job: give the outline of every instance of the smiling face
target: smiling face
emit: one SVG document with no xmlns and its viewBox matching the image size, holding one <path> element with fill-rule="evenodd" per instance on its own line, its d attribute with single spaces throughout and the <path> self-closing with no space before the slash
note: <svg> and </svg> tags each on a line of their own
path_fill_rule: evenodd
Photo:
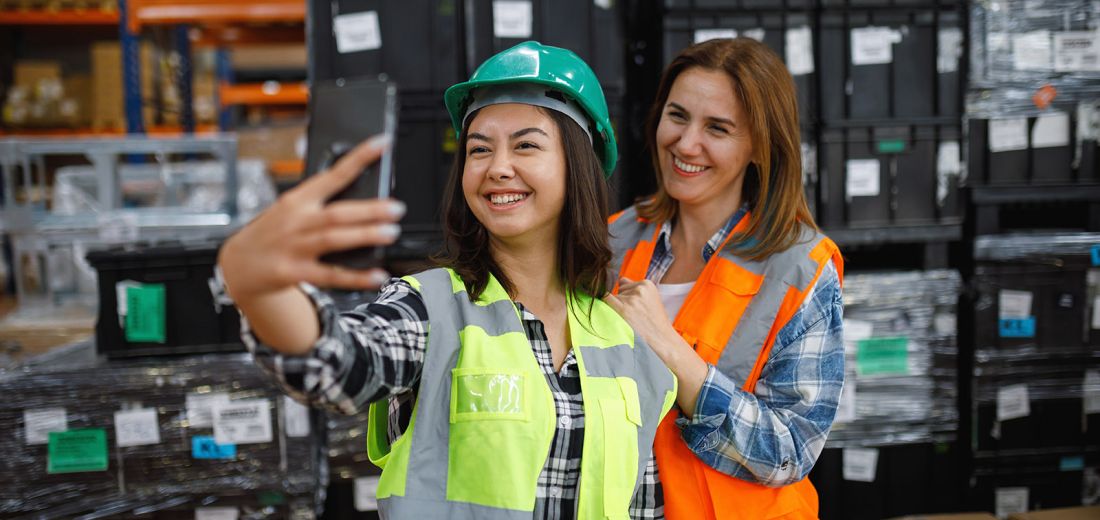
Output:
<svg viewBox="0 0 1100 520">
<path fill-rule="evenodd" d="M 672 86 L 657 127 L 656 141 L 661 183 L 669 195 L 678 202 L 682 210 L 703 209 L 727 214 L 740 205 L 745 170 L 753 157 L 752 136 L 748 118 L 736 93 L 731 79 L 724 72 L 694 67 L 686 70 L 678 76 Z"/>
<path fill-rule="evenodd" d="M 462 178 L 462 189 L 466 203 L 476 218 L 489 232 L 494 241 L 517 244 L 531 244 L 552 251 L 556 248 L 561 213 L 564 205 L 566 182 L 566 161 L 560 132 L 554 121 L 539 108 L 523 104 L 497 104 L 481 109 L 469 124 Z"/>
</svg>

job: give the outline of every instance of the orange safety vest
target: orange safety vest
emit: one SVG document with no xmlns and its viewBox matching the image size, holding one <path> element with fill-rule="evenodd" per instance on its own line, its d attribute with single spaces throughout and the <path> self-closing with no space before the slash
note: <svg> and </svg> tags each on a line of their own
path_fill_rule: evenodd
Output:
<svg viewBox="0 0 1100 520">
<path fill-rule="evenodd" d="M 710 258 L 673 322 L 674 327 L 702 359 L 736 381 L 743 380 L 742 390 L 753 392 L 779 332 L 795 314 L 830 259 L 835 262 L 838 275 L 842 277 L 843 261 L 837 247 L 829 238 L 805 226 L 799 241 L 794 246 L 763 261 L 751 261 L 733 255 L 724 245 Z M 665 499 L 665 515 L 671 520 L 721 519 L 750 520 L 775 519 L 818 519 L 818 495 L 808 478 L 791 485 L 775 488 L 744 480 L 719 472 L 697 458 L 682 439 L 675 421 L 679 414 L 675 409 L 664 418 L 657 431 L 654 448 Z M 644 280 L 651 261 L 660 227 L 640 219 L 632 207 L 609 218 L 613 253 L 612 272 L 633 280 Z M 737 232 L 748 226 L 748 214 L 733 229 Z"/>
</svg>

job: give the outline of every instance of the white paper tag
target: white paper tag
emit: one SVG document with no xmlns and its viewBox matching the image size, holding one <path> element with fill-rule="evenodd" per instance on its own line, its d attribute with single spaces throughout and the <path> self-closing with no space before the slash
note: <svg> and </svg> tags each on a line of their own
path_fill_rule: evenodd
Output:
<svg viewBox="0 0 1100 520">
<path fill-rule="evenodd" d="M 192 428 L 209 428 L 213 425 L 212 414 L 212 409 L 216 403 L 229 403 L 229 398 L 228 393 L 216 392 L 202 394 L 198 393 L 188 393 L 185 397 L 185 402 L 188 422 Z"/>
<path fill-rule="evenodd" d="M 493 18 L 494 36 L 498 38 L 528 38 L 532 37 L 533 17 L 533 10 L 531 1 L 521 0 L 493 0 Z"/>
<path fill-rule="evenodd" d="M 759 42 L 763 42 L 765 35 L 765 29 L 761 28 L 754 28 L 743 31 L 742 36 L 755 40 Z"/>
<path fill-rule="evenodd" d="M 216 444 L 243 444 L 272 442 L 273 438 L 273 432 L 270 414 L 270 401 L 266 399 L 251 399 L 215 404 L 212 410 L 214 435 Z"/>
<path fill-rule="evenodd" d="M 1011 41 L 1008 33 L 1002 32 L 992 31 L 986 34 L 986 46 L 988 52 L 1006 52 L 1011 50 Z"/>
<path fill-rule="evenodd" d="M 801 75 L 813 73 L 814 69 L 812 34 L 810 27 L 806 26 L 787 29 L 785 36 L 785 47 L 786 61 L 789 71 L 792 75 Z"/>
<path fill-rule="evenodd" d="M 286 435 L 293 438 L 309 436 L 311 430 L 310 423 L 309 409 L 305 406 L 295 401 L 288 396 L 283 396 L 285 425 Z"/>
<path fill-rule="evenodd" d="M 989 149 L 993 153 L 1027 149 L 1028 144 L 1027 123 L 1027 118 L 1007 118 L 1005 119 L 992 119 L 988 121 Z"/>
<path fill-rule="evenodd" d="M 1085 374 L 1083 385 L 1084 409 L 1084 414 L 1093 414 L 1100 413 L 1100 370 L 1087 370 Z"/>
<path fill-rule="evenodd" d="M 195 509 L 194 520 L 237 520 L 239 517 L 239 510 L 235 507 L 200 507 Z"/>
<path fill-rule="evenodd" d="M 1010 319 L 1027 318 L 1031 316 L 1033 296 L 1031 292 L 1027 291 L 1013 290 L 1001 290 L 998 297 L 999 313 L 999 319 Z"/>
<path fill-rule="evenodd" d="M 1019 384 L 1002 387 L 998 389 L 997 398 L 997 420 L 1002 421 L 1025 417 L 1030 414 L 1030 402 L 1028 388 L 1027 384 Z"/>
<path fill-rule="evenodd" d="M 376 11 L 365 11 L 362 12 L 338 15 L 333 18 L 333 29 L 337 46 L 337 50 L 340 54 L 378 49 L 382 47 L 381 33 L 378 15 Z"/>
<path fill-rule="evenodd" d="M 878 159 L 853 159 L 847 161 L 846 199 L 850 200 L 854 197 L 863 196 L 877 196 L 880 192 L 880 163 Z"/>
<path fill-rule="evenodd" d="M 67 413 L 64 407 L 49 408 L 25 409 L 23 415 L 24 420 L 25 442 L 28 445 L 48 444 L 48 432 L 67 431 Z"/>
<path fill-rule="evenodd" d="M 872 26 L 851 29 L 851 64 L 858 65 L 888 64 L 892 62 L 892 54 L 893 44 L 899 40 L 900 36 L 895 30 L 888 27 L 877 27 Z"/>
<path fill-rule="evenodd" d="M 593 0 L 594 5 L 603 9 L 608 10 L 613 9 L 613 0 Z"/>
<path fill-rule="evenodd" d="M 959 141 L 943 141 L 939 143 L 937 153 L 937 183 L 936 187 L 937 203 L 942 205 L 949 194 L 950 180 L 951 177 L 961 177 L 962 166 Z"/>
<path fill-rule="evenodd" d="M 1096 140 L 1100 139 L 1100 102 L 1096 101 L 1083 101 L 1078 104 L 1077 111 L 1077 137 L 1078 141 L 1091 140 Z"/>
<path fill-rule="evenodd" d="M 1093 298 L 1092 306 L 1092 310 L 1091 329 L 1100 329 L 1100 294 Z"/>
<path fill-rule="evenodd" d="M 156 408 L 139 409 L 118 411 L 114 413 L 116 440 L 117 447 L 125 447 L 160 444 L 160 434 Z"/>
<path fill-rule="evenodd" d="M 1065 31 L 1055 33 L 1053 37 L 1054 51 L 1054 69 L 1058 72 L 1091 71 L 1100 71 L 1100 43 L 1097 38 L 1097 33 L 1092 31 Z"/>
<path fill-rule="evenodd" d="M 842 390 L 836 414 L 835 421 L 839 423 L 849 423 L 855 421 L 857 417 L 856 403 L 857 387 L 856 379 L 853 377 L 846 377 L 843 383 Z"/>
<path fill-rule="evenodd" d="M 131 280 L 125 280 L 115 283 L 116 301 L 116 315 L 118 319 L 119 328 L 125 328 L 125 319 L 128 313 L 128 300 L 127 293 L 129 288 L 133 288 L 142 287 L 141 283 Z"/>
<path fill-rule="evenodd" d="M 1049 30 L 1038 30 L 1012 36 L 1013 62 L 1015 70 L 1051 70 L 1053 65 L 1051 35 Z"/>
<path fill-rule="evenodd" d="M 871 322 L 854 319 L 845 319 L 843 323 L 842 332 L 844 342 L 855 342 L 872 337 L 873 333 L 873 325 Z"/>
<path fill-rule="evenodd" d="M 1032 129 L 1031 144 L 1033 148 L 1068 146 L 1070 142 L 1070 119 L 1068 113 L 1058 111 L 1045 113 L 1037 117 L 1036 121 Z"/>
<path fill-rule="evenodd" d="M 1006 518 L 1010 514 L 1027 512 L 1029 507 L 1029 489 L 1025 487 L 1012 487 L 1010 488 L 996 488 L 995 493 L 995 513 L 998 518 Z"/>
<path fill-rule="evenodd" d="M 937 72 L 941 74 L 955 72 L 957 71 L 962 51 L 962 31 L 958 28 L 942 28 L 938 32 Z"/>
<path fill-rule="evenodd" d="M 379 476 L 367 476 L 354 479 L 354 506 L 357 511 L 372 511 L 377 510 L 377 489 L 379 481 Z"/>
<path fill-rule="evenodd" d="M 874 482 L 877 468 L 877 462 L 879 454 L 879 450 L 874 448 L 845 448 L 842 453 L 843 463 L 843 479 L 851 481 L 870 482 Z"/>
<path fill-rule="evenodd" d="M 129 243 L 136 242 L 139 238 L 139 230 L 138 215 L 130 213 L 111 213 L 97 216 L 97 220 L 98 236 L 101 241 L 108 243 Z"/>
<path fill-rule="evenodd" d="M 694 31 L 693 38 L 693 43 L 699 43 L 714 39 L 730 39 L 735 38 L 739 35 L 735 29 L 723 28 L 710 28 L 706 29 L 698 29 Z"/>
<path fill-rule="evenodd" d="M 955 314 L 945 313 L 938 313 L 934 315 L 933 324 L 934 331 L 939 335 L 957 335 L 957 319 Z"/>
</svg>

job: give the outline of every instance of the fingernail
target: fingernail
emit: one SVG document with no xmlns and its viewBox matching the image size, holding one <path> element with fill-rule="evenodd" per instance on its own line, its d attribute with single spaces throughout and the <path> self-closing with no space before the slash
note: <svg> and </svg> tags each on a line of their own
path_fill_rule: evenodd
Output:
<svg viewBox="0 0 1100 520">
<path fill-rule="evenodd" d="M 368 146 L 374 149 L 380 149 L 388 147 L 392 141 L 392 136 L 389 134 L 380 134 L 370 138 L 368 141 Z"/>
<path fill-rule="evenodd" d="M 407 206 L 403 201 L 395 200 L 391 201 L 387 208 L 392 217 L 396 218 L 400 218 L 404 216 L 407 210 Z"/>
<path fill-rule="evenodd" d="M 378 227 L 378 232 L 384 237 L 394 239 L 400 235 L 401 231 L 400 227 L 396 224 L 383 224 Z"/>
<path fill-rule="evenodd" d="M 390 276 L 387 272 L 380 270 L 373 270 L 368 274 L 368 278 L 371 283 L 377 285 L 381 285 L 385 283 L 389 280 Z"/>
</svg>

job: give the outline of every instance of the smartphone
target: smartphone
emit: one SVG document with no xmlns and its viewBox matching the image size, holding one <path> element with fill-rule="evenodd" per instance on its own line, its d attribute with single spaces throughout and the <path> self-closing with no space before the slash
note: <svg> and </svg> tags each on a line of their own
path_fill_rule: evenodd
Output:
<svg viewBox="0 0 1100 520">
<path fill-rule="evenodd" d="M 365 139 L 382 133 L 395 137 L 398 106 L 396 85 L 383 76 L 369 78 L 341 78 L 316 82 L 312 85 L 308 109 L 309 119 L 307 134 L 306 175 L 315 175 L 334 165 L 341 157 Z M 391 145 L 378 161 L 366 168 L 356 180 L 329 200 L 384 198 L 390 196 L 394 186 L 393 164 L 395 147 Z M 357 269 L 381 266 L 385 256 L 384 247 L 354 249 L 328 254 L 322 257 L 322 261 Z"/>
</svg>

